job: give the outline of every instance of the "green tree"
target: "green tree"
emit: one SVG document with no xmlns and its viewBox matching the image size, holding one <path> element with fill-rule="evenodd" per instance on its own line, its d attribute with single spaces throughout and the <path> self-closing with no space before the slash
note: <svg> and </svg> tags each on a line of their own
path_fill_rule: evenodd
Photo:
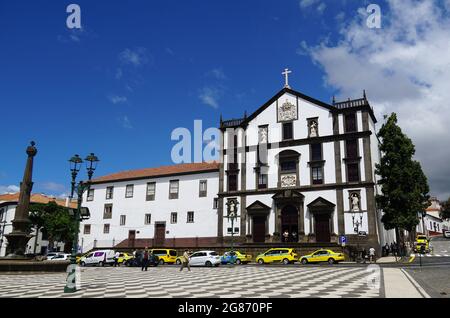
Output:
<svg viewBox="0 0 450 318">
<path fill-rule="evenodd" d="M 47 233 L 49 242 L 49 248 L 53 248 L 54 242 L 65 242 L 65 251 L 69 252 L 76 232 L 76 224 L 72 216 L 70 216 L 67 208 L 59 205 L 56 202 L 52 201 L 46 204 L 36 203 L 30 204 L 30 213 L 29 217 L 31 222 L 31 226 L 35 227 L 38 230 L 42 229 Z"/>
<path fill-rule="evenodd" d="M 450 219 L 450 198 L 448 198 L 446 202 L 442 203 L 441 208 L 441 210 L 440 214 L 441 218 L 445 220 Z"/>
<path fill-rule="evenodd" d="M 385 117 L 386 120 L 379 132 L 381 157 L 380 163 L 376 165 L 376 172 L 380 177 L 378 183 L 381 187 L 381 194 L 377 195 L 376 200 L 378 207 L 383 210 L 382 221 L 386 230 L 395 229 L 398 241 L 398 243 L 403 243 L 403 229 L 413 234 L 416 226 L 419 222 L 418 213 L 424 212 L 429 205 L 429 188 L 426 176 L 423 172 L 420 163 L 414 160 L 415 148 L 411 140 L 405 135 L 397 124 L 397 117 L 394 112 L 389 118 Z"/>
</svg>

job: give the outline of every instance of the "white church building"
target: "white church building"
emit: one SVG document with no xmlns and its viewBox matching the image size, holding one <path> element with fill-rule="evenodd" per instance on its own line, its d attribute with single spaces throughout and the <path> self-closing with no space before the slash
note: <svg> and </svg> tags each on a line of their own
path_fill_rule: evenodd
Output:
<svg viewBox="0 0 450 318">
<path fill-rule="evenodd" d="M 96 247 L 121 247 L 126 248 L 145 247 L 218 247 L 229 246 L 233 236 L 233 242 L 242 246 L 274 246 L 280 244 L 290 244 L 294 246 L 336 246 L 341 236 L 345 236 L 348 245 L 377 247 L 394 241 L 392 233 L 384 230 L 381 221 L 382 211 L 377 210 L 375 200 L 377 191 L 375 165 L 380 159 L 375 126 L 377 121 L 365 93 L 360 99 L 326 103 L 305 95 L 290 88 L 286 79 L 285 87 L 247 117 L 229 120 L 220 120 L 221 142 L 219 163 L 189 163 L 163 167 L 121 172 L 94 179 L 91 191 L 83 199 L 84 205 L 90 209 L 91 218 L 82 224 L 80 241 L 83 251 Z"/>
</svg>

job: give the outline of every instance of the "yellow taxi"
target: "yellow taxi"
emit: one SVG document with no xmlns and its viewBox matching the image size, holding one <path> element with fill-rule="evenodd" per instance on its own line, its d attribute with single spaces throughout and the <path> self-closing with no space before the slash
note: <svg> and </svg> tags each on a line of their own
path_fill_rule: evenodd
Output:
<svg viewBox="0 0 450 318">
<path fill-rule="evenodd" d="M 320 249 L 310 254 L 303 256 L 300 258 L 300 262 L 304 265 L 310 263 L 327 262 L 331 264 L 337 263 L 345 260 L 345 257 L 343 253 L 336 253 L 331 250 L 327 249 Z"/>
<path fill-rule="evenodd" d="M 282 263 L 286 265 L 298 261 L 298 255 L 295 249 L 289 248 L 272 248 L 261 254 L 256 257 L 256 262 L 260 264 L 271 263 Z"/>
<path fill-rule="evenodd" d="M 173 264 L 177 262 L 177 251 L 173 249 L 152 249 L 151 251 L 154 255 L 158 256 L 160 265 L 167 264 Z"/>
<path fill-rule="evenodd" d="M 89 253 L 88 251 L 87 253 L 79 255 L 80 256 L 76 256 L 76 263 L 79 264 L 82 257 L 86 257 Z"/>
<path fill-rule="evenodd" d="M 118 263 L 121 264 L 125 264 L 130 260 L 134 258 L 134 256 L 127 253 L 120 253 L 118 260 Z"/>
<path fill-rule="evenodd" d="M 416 237 L 416 241 L 414 243 L 414 248 L 415 252 L 420 253 L 422 249 L 423 246 L 426 254 L 430 252 L 429 240 L 426 235 L 419 235 Z"/>
</svg>

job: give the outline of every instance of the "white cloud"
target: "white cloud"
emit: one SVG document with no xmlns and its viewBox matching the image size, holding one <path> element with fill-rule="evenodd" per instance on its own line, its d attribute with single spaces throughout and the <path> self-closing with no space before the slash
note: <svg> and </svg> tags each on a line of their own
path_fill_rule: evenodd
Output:
<svg viewBox="0 0 450 318">
<path fill-rule="evenodd" d="M 13 193 L 15 193 L 20 191 L 20 187 L 19 187 L 15 185 L 10 185 L 4 186 L 6 185 L 0 185 L 0 194 Z"/>
<path fill-rule="evenodd" d="M 387 6 L 382 13 L 382 29 L 369 29 L 366 25 L 367 14 L 365 8 L 361 8 L 357 17 L 343 26 L 340 31 L 341 36 L 335 45 L 325 41 L 308 49 L 309 53 L 314 61 L 324 69 L 326 84 L 339 90 L 341 98 L 361 96 L 362 89 L 367 89 L 369 98 L 378 118 L 382 122 L 383 115 L 397 112 L 402 130 L 408 134 L 416 145 L 416 156 L 421 162 L 430 184 L 432 192 L 444 198 L 450 194 L 450 167 L 448 163 L 450 155 L 449 121 L 450 123 L 450 91 L 449 87 L 450 79 L 450 6 L 446 8 L 437 0 L 387 0 Z M 450 0 L 445 0 L 448 6 Z"/>
<path fill-rule="evenodd" d="M 126 129 L 132 129 L 133 127 L 133 126 L 129 118 L 125 115 L 126 116 L 119 117 L 118 120 L 121 126 Z"/>
<path fill-rule="evenodd" d="M 139 47 L 140 48 L 131 49 L 127 48 L 119 54 L 119 58 L 121 62 L 125 64 L 129 64 L 135 66 L 135 67 L 143 65 L 148 63 L 150 58 L 145 48 Z"/>
<path fill-rule="evenodd" d="M 206 75 L 213 77 L 218 80 L 225 80 L 227 78 L 224 72 L 221 68 L 215 68 L 206 73 L 208 74 Z"/>
<path fill-rule="evenodd" d="M 319 0 L 301 0 L 299 3 L 300 8 L 303 10 L 307 10 L 313 8 L 315 8 L 318 13 L 321 14 L 324 12 L 327 7 L 326 3 Z"/>
<path fill-rule="evenodd" d="M 112 104 L 118 104 L 127 103 L 128 100 L 126 96 L 110 95 L 109 94 L 108 98 Z"/>
<path fill-rule="evenodd" d="M 320 1 L 318 0 L 301 0 L 300 3 L 299 2 L 301 8 L 305 8 L 310 7 L 318 3 Z"/>
<path fill-rule="evenodd" d="M 222 89 L 216 87 L 208 86 L 204 86 L 200 91 L 198 96 L 202 103 L 216 109 L 219 107 L 219 99 L 221 98 L 222 94 Z"/>
<path fill-rule="evenodd" d="M 66 191 L 66 187 L 64 185 L 54 182 L 45 182 L 39 185 L 44 189 L 44 190 L 54 192 L 62 192 Z"/>
<path fill-rule="evenodd" d="M 121 68 L 117 68 L 115 75 L 115 79 L 120 80 L 122 78 L 123 74 L 123 72 Z"/>
<path fill-rule="evenodd" d="M 317 9 L 317 11 L 321 14 L 325 11 L 326 7 L 327 7 L 325 3 L 322 3 L 318 5 L 316 9 Z"/>
</svg>

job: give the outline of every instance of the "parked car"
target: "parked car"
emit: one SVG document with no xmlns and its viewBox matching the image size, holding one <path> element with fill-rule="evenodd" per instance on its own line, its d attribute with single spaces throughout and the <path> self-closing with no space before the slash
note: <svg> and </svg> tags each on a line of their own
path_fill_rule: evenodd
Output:
<svg viewBox="0 0 450 318">
<path fill-rule="evenodd" d="M 80 261 L 80 265 L 83 266 L 94 265 L 103 266 L 107 264 L 112 265 L 114 264 L 114 260 L 115 252 L 114 250 L 97 250 L 99 251 L 94 251 L 90 253 L 86 256 L 81 257 Z"/>
<path fill-rule="evenodd" d="M 220 257 L 218 253 L 214 251 L 197 251 L 199 252 L 195 252 L 191 255 L 190 256 L 189 261 L 189 265 L 192 266 L 205 266 L 210 267 L 215 266 L 219 266 L 221 262 Z"/>
<path fill-rule="evenodd" d="M 300 262 L 304 265 L 310 263 L 327 262 L 331 264 L 337 263 L 345 260 L 345 258 L 344 254 L 340 253 L 336 253 L 331 250 L 327 249 L 320 249 L 310 254 L 303 256 L 300 258 Z"/>
<path fill-rule="evenodd" d="M 422 252 L 422 249 L 425 253 L 429 253 L 431 251 L 430 249 L 429 240 L 426 235 L 419 235 L 416 237 L 416 241 L 414 243 L 414 250 L 417 254 L 418 253 Z"/>
<path fill-rule="evenodd" d="M 445 230 L 443 234 L 445 238 L 450 238 L 450 231 L 449 230 L 446 230 L 446 232 Z"/>
<path fill-rule="evenodd" d="M 151 250 L 154 255 L 158 256 L 160 265 L 162 265 L 166 263 L 168 264 L 172 264 L 176 263 L 177 257 L 177 251 L 172 249 L 154 249 L 152 250 Z"/>
<path fill-rule="evenodd" d="M 71 254 L 64 253 L 60 253 L 56 255 L 50 259 L 48 260 L 51 261 L 69 261 L 71 257 Z"/>
<path fill-rule="evenodd" d="M 282 263 L 286 265 L 298 261 L 298 255 L 295 249 L 289 248 L 272 248 L 261 254 L 256 257 L 256 261 L 260 264 L 271 263 Z"/>
<path fill-rule="evenodd" d="M 231 263 L 239 265 L 242 264 L 246 264 L 250 262 L 251 262 L 252 256 L 253 255 L 243 254 L 239 251 L 229 251 L 224 253 L 225 254 L 221 256 L 221 263 L 223 264 L 227 264 Z"/>
<path fill-rule="evenodd" d="M 46 260 L 50 260 L 54 257 L 60 254 L 63 254 L 60 252 L 49 252 L 48 254 L 47 252 L 46 259 Z"/>
<path fill-rule="evenodd" d="M 120 264 L 122 264 L 126 265 L 126 263 L 134 258 L 134 257 L 131 253 L 131 255 L 127 253 L 120 253 L 118 260 L 119 265 Z"/>
</svg>

